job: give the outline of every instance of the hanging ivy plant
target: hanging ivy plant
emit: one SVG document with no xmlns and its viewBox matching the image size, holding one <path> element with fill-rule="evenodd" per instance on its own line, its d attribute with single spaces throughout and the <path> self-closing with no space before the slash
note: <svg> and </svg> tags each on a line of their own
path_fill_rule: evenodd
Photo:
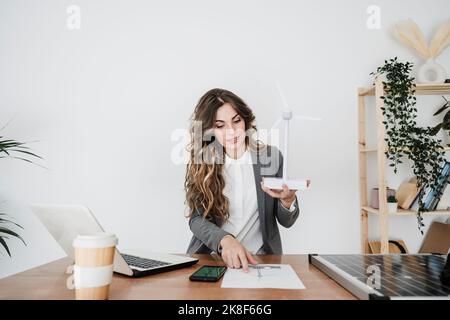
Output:
<svg viewBox="0 0 450 320">
<path fill-rule="evenodd" d="M 384 96 L 380 97 L 385 101 L 382 111 L 385 118 L 383 122 L 386 130 L 385 142 L 387 146 L 386 155 L 395 174 L 397 173 L 398 165 L 402 163 L 403 156 L 412 161 L 412 168 L 417 180 L 417 186 L 420 190 L 418 195 L 419 207 L 417 214 L 418 228 L 423 235 L 423 220 L 422 213 L 426 211 L 423 200 L 426 188 L 432 188 L 439 191 L 438 180 L 444 161 L 444 150 L 440 141 L 433 136 L 433 127 L 419 127 L 416 122 L 417 114 L 414 78 L 410 76 L 413 64 L 409 62 L 403 63 L 398 61 L 396 56 L 394 59 L 386 60 L 384 65 L 377 68 L 377 72 L 372 72 L 371 75 L 384 76 L 383 82 Z"/>
</svg>

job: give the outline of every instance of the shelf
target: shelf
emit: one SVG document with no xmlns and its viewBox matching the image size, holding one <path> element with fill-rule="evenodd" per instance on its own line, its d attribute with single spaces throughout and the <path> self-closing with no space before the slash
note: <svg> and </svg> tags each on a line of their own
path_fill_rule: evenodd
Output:
<svg viewBox="0 0 450 320">
<path fill-rule="evenodd" d="M 360 148 L 359 152 L 366 153 L 375 152 L 379 151 L 375 148 Z M 449 152 L 450 151 L 450 147 L 443 147 L 443 148 L 445 152 Z M 388 148 L 385 148 L 385 152 L 387 149 Z"/>
<path fill-rule="evenodd" d="M 441 84 L 416 84 L 416 90 L 415 95 L 441 95 L 450 94 L 450 83 L 443 83 Z M 361 96 L 374 96 L 375 94 L 375 87 L 373 86 L 369 86 L 367 87 L 360 87 L 358 90 L 358 95 Z"/>
<path fill-rule="evenodd" d="M 387 187 L 387 159 L 384 153 L 388 150 L 385 139 L 385 127 L 383 123 L 384 117 L 382 110 L 384 106 L 384 100 L 379 97 L 384 94 L 384 90 L 382 81 L 382 77 L 375 77 L 375 83 L 373 86 L 361 87 L 357 88 L 358 114 L 358 150 L 359 164 L 360 208 L 361 244 L 362 253 L 370 253 L 369 240 L 369 212 L 378 220 L 379 230 L 379 240 L 381 244 L 380 252 L 384 254 L 389 253 L 389 218 L 393 216 L 408 216 L 413 217 L 417 215 L 417 211 L 400 209 L 395 213 L 390 213 L 380 214 L 380 210 L 367 206 L 368 200 L 368 158 L 375 154 L 377 159 L 376 170 L 377 174 L 378 188 L 382 190 Z M 373 146 L 368 146 L 366 138 L 366 105 L 366 97 L 370 98 L 374 97 L 376 116 L 374 120 L 376 120 L 376 140 Z M 415 84 L 415 95 L 450 95 L 450 83 L 442 83 L 440 84 Z M 450 210 L 438 210 L 434 211 L 423 212 L 422 216 L 450 216 Z M 450 152 L 450 146 L 442 146 L 444 152 Z M 399 149 L 407 152 L 407 146 Z M 383 199 L 381 204 L 386 206 L 386 200 Z"/>
<path fill-rule="evenodd" d="M 424 212 L 423 211 L 422 216 L 445 216 L 450 215 L 450 210 L 438 210 L 436 211 L 432 211 Z M 412 210 L 408 210 L 400 209 L 399 207 L 398 212 L 394 213 L 389 213 L 389 216 L 413 216 L 417 215 L 417 212 Z M 370 213 L 378 215 L 379 213 L 379 209 L 376 209 L 368 206 L 364 206 L 361 208 L 369 213 Z"/>
</svg>

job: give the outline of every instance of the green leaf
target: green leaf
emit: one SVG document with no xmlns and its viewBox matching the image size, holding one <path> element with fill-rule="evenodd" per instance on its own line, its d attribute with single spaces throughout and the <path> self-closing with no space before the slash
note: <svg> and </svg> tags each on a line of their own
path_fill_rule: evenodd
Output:
<svg viewBox="0 0 450 320">
<path fill-rule="evenodd" d="M 23 239 L 20 235 L 13 231 L 3 227 L 0 227 L 0 233 L 8 234 L 18 238 L 19 239 L 26 245 L 25 241 Z"/>
<path fill-rule="evenodd" d="M 436 111 L 433 115 L 434 116 L 438 115 L 439 114 L 448 108 L 449 108 L 449 106 L 447 102 L 446 104 L 445 104 Z"/>
<path fill-rule="evenodd" d="M 6 219 L 0 218 L 0 223 L 10 223 L 14 225 L 23 229 L 23 227 L 16 223 Z"/>
<path fill-rule="evenodd" d="M 11 254 L 6 242 L 3 238 L 4 237 L 0 236 L 0 243 L 5 249 L 9 256 L 11 257 Z"/>
<path fill-rule="evenodd" d="M 435 127 L 431 129 L 430 134 L 434 136 L 439 132 L 444 124 L 441 123 L 435 126 Z"/>
<path fill-rule="evenodd" d="M 43 158 L 31 152 L 24 150 L 14 150 L 17 152 L 27 154 L 38 158 L 43 159 Z"/>
</svg>

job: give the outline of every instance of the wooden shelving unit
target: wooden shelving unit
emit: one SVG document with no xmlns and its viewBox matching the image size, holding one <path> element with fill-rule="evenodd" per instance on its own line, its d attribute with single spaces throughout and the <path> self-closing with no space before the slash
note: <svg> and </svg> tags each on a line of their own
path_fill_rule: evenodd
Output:
<svg viewBox="0 0 450 320">
<path fill-rule="evenodd" d="M 398 212 L 394 213 L 388 213 L 388 215 L 393 216 L 401 216 L 414 215 L 414 217 L 417 213 L 416 211 L 400 209 L 398 209 Z M 450 210 L 436 210 L 438 211 L 434 211 L 426 212 L 422 213 L 423 216 L 431 216 L 446 215 L 450 215 Z M 375 214 L 379 214 L 379 209 L 377 209 L 367 206 L 363 206 L 362 209 L 370 213 Z"/>
<path fill-rule="evenodd" d="M 368 214 L 373 214 L 377 216 L 379 225 L 381 248 L 381 253 L 389 253 L 388 248 L 389 225 L 388 216 L 407 216 L 416 215 L 415 211 L 399 209 L 397 213 L 393 214 L 388 214 L 386 190 L 387 185 L 386 176 L 386 164 L 387 160 L 385 155 L 386 145 L 384 140 L 385 136 L 385 129 L 383 123 L 384 117 L 381 109 L 384 105 L 384 101 L 380 97 L 384 95 L 384 90 L 381 78 L 376 78 L 374 86 L 358 88 L 359 150 L 359 171 L 360 193 L 360 211 L 361 233 L 361 245 L 363 253 L 369 253 L 368 238 Z M 371 208 L 368 204 L 367 169 L 367 154 L 376 152 L 379 195 L 379 209 Z M 366 143 L 365 99 L 372 96 L 375 97 L 377 142 L 376 148 L 367 148 Z M 450 84 L 417 84 L 415 95 L 445 95 L 450 94 Z M 423 213 L 423 216 L 427 216 L 450 215 L 450 210 L 437 210 Z M 450 147 L 444 147 L 445 152 L 450 151 Z"/>
</svg>

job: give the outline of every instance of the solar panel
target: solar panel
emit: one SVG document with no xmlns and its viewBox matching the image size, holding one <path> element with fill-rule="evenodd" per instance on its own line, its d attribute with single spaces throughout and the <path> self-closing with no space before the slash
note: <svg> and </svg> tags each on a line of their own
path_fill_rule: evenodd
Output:
<svg viewBox="0 0 450 320">
<path fill-rule="evenodd" d="M 311 254 L 308 259 L 311 263 L 360 299 L 450 299 L 450 285 L 444 285 L 440 279 L 446 260 L 446 256 L 430 254 L 390 254 L 384 255 L 380 254 L 348 255 L 323 255 Z"/>
</svg>

